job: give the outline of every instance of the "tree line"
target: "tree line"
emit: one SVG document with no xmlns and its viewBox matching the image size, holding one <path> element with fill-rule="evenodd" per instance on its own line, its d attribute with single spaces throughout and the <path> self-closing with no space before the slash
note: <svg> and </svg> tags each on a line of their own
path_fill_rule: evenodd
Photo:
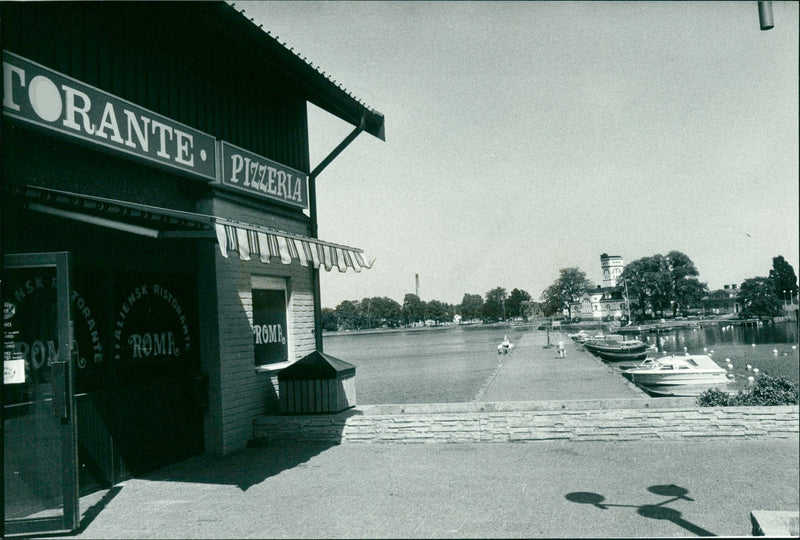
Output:
<svg viewBox="0 0 800 540">
<path fill-rule="evenodd" d="M 531 294 L 515 287 L 509 294 L 503 287 L 496 287 L 483 295 L 465 293 L 460 304 L 455 305 L 436 300 L 424 301 L 415 294 L 409 293 L 405 295 L 402 305 L 393 299 L 386 297 L 365 298 L 360 301 L 343 301 L 333 309 L 322 308 L 322 326 L 324 330 L 333 331 L 344 329 L 354 330 L 386 327 L 390 328 L 423 324 L 439 324 L 452 322 L 457 315 L 464 320 L 479 320 L 487 322 L 527 316 L 531 306 Z"/>
<path fill-rule="evenodd" d="M 596 287 L 578 267 L 560 268 L 558 278 L 541 293 L 540 302 L 534 302 L 528 292 L 514 287 L 509 294 L 505 288 L 497 287 L 482 295 L 465 293 L 460 304 L 455 305 L 436 300 L 424 301 L 415 294 L 405 294 L 402 304 L 388 297 L 365 298 L 360 301 L 344 301 L 334 308 L 322 308 L 323 330 L 389 328 L 422 324 L 439 324 L 452 322 L 457 315 L 466 321 L 477 320 L 488 322 L 522 317 L 529 318 L 535 313 L 548 317 L 560 315 L 567 306 Z M 643 319 L 649 316 L 676 316 L 702 307 L 701 299 L 709 294 L 707 283 L 699 281 L 699 273 L 693 261 L 681 251 L 671 251 L 665 255 L 658 254 L 637 259 L 626 265 L 616 284 L 624 289 L 632 317 Z M 793 268 L 782 255 L 772 258 L 773 265 L 768 276 L 747 278 L 738 289 L 738 299 L 743 317 L 773 317 L 782 314 L 787 299 L 797 299 L 798 290 L 797 277 Z"/>
<path fill-rule="evenodd" d="M 699 273 L 693 261 L 685 254 L 679 251 L 671 251 L 665 255 L 658 254 L 637 259 L 626 265 L 622 273 L 617 280 L 617 287 L 625 287 L 625 294 L 634 317 L 646 318 L 648 313 L 654 316 L 674 316 L 702 307 L 701 299 L 709 294 L 708 285 L 698 279 Z M 773 317 L 782 313 L 786 299 L 797 298 L 797 277 L 793 268 L 782 256 L 772 258 L 773 266 L 768 276 L 748 278 L 740 286 L 737 298 L 744 317 Z M 558 279 L 541 294 L 542 309 L 545 316 L 554 316 L 595 286 L 578 267 L 560 268 Z"/>
</svg>

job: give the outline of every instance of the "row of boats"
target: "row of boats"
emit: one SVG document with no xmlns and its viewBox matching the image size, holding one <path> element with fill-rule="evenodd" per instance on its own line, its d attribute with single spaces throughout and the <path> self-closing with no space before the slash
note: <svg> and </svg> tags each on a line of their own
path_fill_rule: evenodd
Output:
<svg viewBox="0 0 800 540">
<path fill-rule="evenodd" d="M 606 362 L 614 364 L 624 376 L 651 394 L 675 396 L 694 396 L 710 388 L 725 388 L 733 376 L 718 365 L 707 355 L 676 355 L 656 357 L 657 349 L 637 339 L 627 339 L 618 334 L 606 335 L 592 335 L 584 331 L 569 335 L 576 342 L 583 345 L 586 350 L 599 357 Z"/>
</svg>

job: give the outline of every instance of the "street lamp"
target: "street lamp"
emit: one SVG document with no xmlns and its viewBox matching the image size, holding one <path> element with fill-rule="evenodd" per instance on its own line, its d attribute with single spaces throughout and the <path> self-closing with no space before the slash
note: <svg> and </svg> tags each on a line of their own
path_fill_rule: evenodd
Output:
<svg viewBox="0 0 800 540">
<path fill-rule="evenodd" d="M 783 290 L 782 301 L 784 305 L 784 308 L 786 308 L 788 304 L 787 305 L 786 299 L 786 295 L 787 291 L 785 290 Z"/>
</svg>

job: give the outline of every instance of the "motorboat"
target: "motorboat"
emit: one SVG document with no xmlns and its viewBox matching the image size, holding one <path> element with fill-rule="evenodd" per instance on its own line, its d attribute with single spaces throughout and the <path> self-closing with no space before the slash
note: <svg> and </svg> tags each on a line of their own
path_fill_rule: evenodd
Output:
<svg viewBox="0 0 800 540">
<path fill-rule="evenodd" d="M 725 385 L 729 382 L 729 376 L 726 370 L 717 365 L 709 355 L 686 355 L 678 356 L 674 355 L 657 358 L 647 359 L 638 366 L 621 372 L 636 384 L 653 393 L 662 395 L 687 396 L 695 395 L 710 388 L 719 387 Z"/>
<path fill-rule="evenodd" d="M 590 340 L 583 342 L 584 348 L 607 362 L 640 361 L 645 359 L 650 349 L 647 344 L 637 339 L 611 339 L 607 338 Z"/>
<path fill-rule="evenodd" d="M 498 354 L 506 354 L 512 350 L 515 346 L 508 340 L 507 336 L 508 335 L 504 336 L 504 341 L 499 344 L 497 348 L 498 350 Z"/>
<path fill-rule="evenodd" d="M 572 340 L 578 343 L 582 344 L 588 341 L 593 340 L 601 340 L 607 337 L 601 333 L 599 334 L 591 334 L 585 330 L 581 330 L 575 333 L 571 333 L 567 334 Z"/>
<path fill-rule="evenodd" d="M 574 341 L 579 342 L 583 340 L 589 339 L 590 335 L 589 333 L 584 330 L 579 330 L 578 332 L 572 333 L 568 333 L 567 335 Z"/>
</svg>

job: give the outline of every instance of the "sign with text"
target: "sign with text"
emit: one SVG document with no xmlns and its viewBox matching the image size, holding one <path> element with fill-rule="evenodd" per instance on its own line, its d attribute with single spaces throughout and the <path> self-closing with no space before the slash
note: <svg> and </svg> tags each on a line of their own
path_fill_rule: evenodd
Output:
<svg viewBox="0 0 800 540">
<path fill-rule="evenodd" d="M 9 52 L 3 51 L 3 112 L 6 116 L 94 144 L 212 180 L 216 180 L 216 157 L 214 137 L 182 124 Z"/>
<path fill-rule="evenodd" d="M 277 201 L 304 209 L 308 209 L 307 180 L 307 175 L 296 170 L 235 146 L 221 140 L 220 144 L 221 173 L 222 175 L 220 185 L 228 188 Z"/>
<path fill-rule="evenodd" d="M 48 385 L 52 380 L 51 366 L 56 362 L 64 361 L 64 355 L 69 356 L 69 346 L 58 343 L 58 332 L 56 274 L 56 268 L 45 267 L 37 268 L 3 269 L 3 336 L 4 384 L 14 385 L 4 390 L 4 404 L 28 402 L 35 399 L 34 394 L 41 392 L 50 397 L 50 389 Z"/>
<path fill-rule="evenodd" d="M 288 355 L 286 300 L 285 290 L 252 289 L 253 317 L 253 326 L 255 365 L 261 365 L 287 361 Z"/>
<path fill-rule="evenodd" d="M 80 289 L 72 288 L 69 293 L 73 331 L 72 348 L 76 391 L 83 392 L 96 389 L 104 367 L 104 352 L 101 329 L 103 318 L 95 309 L 97 305 L 85 297 Z M 25 278 L 17 282 L 8 282 L 6 291 L 4 324 L 7 329 L 11 323 L 40 325 L 36 321 L 41 314 L 43 305 L 55 302 L 56 290 L 56 275 L 51 271 L 31 271 L 24 273 Z M 58 348 L 54 337 L 43 331 L 37 331 L 32 333 L 6 332 L 5 359 L 11 353 L 24 360 L 24 365 L 34 374 L 45 366 L 57 360 Z"/>
<path fill-rule="evenodd" d="M 171 361 L 179 358 L 191 349 L 192 340 L 187 313 L 182 302 L 170 288 L 158 282 L 144 282 L 126 292 L 119 307 L 114 331 L 116 360 L 139 363 Z"/>
</svg>

